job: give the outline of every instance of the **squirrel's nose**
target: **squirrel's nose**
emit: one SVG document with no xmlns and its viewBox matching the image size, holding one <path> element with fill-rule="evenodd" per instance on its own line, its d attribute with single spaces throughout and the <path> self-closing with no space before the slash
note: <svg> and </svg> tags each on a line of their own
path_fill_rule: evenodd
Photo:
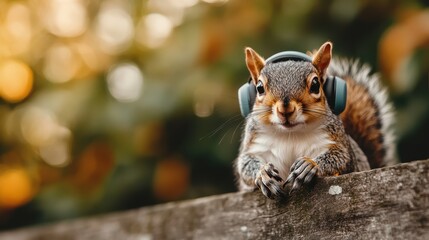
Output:
<svg viewBox="0 0 429 240">
<path fill-rule="evenodd" d="M 295 110 L 295 107 L 293 103 L 292 105 L 290 99 L 287 98 L 283 100 L 282 103 L 278 104 L 277 105 L 277 112 L 284 117 L 287 117 L 293 114 Z"/>
</svg>

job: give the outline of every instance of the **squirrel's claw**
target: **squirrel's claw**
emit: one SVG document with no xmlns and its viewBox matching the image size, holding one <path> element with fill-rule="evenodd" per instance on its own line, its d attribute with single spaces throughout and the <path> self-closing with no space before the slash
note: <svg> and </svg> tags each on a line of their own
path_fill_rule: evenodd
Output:
<svg viewBox="0 0 429 240">
<path fill-rule="evenodd" d="M 304 157 L 303 157 L 296 160 L 291 167 L 289 176 L 283 186 L 283 187 L 289 183 L 293 183 L 292 185 L 291 192 L 301 187 L 303 183 L 306 184 L 310 183 L 313 179 L 315 175 L 316 175 L 319 168 L 316 162 L 310 158 Z"/>
<path fill-rule="evenodd" d="M 271 178 L 277 181 L 277 182 L 281 182 L 284 180 L 280 177 L 279 172 L 274 166 L 272 163 L 270 163 L 266 165 L 265 164 L 264 169 L 265 173 Z"/>
<path fill-rule="evenodd" d="M 269 163 L 269 164 L 264 165 L 257 176 L 255 180 L 255 183 L 265 196 L 271 199 L 280 199 L 285 194 L 281 187 L 281 182 L 282 184 L 283 180 L 279 175 L 279 173 L 277 169 L 275 169 L 273 164 Z"/>
</svg>

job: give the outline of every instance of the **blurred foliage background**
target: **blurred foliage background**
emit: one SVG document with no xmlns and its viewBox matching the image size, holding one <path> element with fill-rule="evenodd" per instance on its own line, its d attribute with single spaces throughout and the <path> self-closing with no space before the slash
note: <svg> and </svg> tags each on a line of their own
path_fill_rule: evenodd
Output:
<svg viewBox="0 0 429 240">
<path fill-rule="evenodd" d="M 429 12 L 427 0 L 398 1 L 332 0 L 325 1 L 299 0 L 150 0 L 146 1 L 92 0 L 1 0 L 0 5 L 0 229 L 7 229 L 173 201 L 235 191 L 232 163 L 237 154 L 243 120 L 239 114 L 236 91 L 248 78 L 243 52 L 244 46 L 250 46 L 266 57 L 280 51 L 289 50 L 305 51 L 317 48 L 328 39 L 334 42 L 334 54 L 360 59 L 372 65 L 389 87 L 397 112 L 398 154 L 402 162 L 429 158 Z"/>
</svg>

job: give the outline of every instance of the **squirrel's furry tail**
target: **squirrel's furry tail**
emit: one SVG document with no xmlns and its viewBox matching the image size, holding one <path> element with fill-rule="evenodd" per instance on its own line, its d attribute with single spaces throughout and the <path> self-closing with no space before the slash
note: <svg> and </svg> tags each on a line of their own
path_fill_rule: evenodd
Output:
<svg viewBox="0 0 429 240">
<path fill-rule="evenodd" d="M 397 162 L 396 158 L 395 139 L 393 129 L 394 118 L 393 109 L 393 105 L 389 102 L 387 92 L 385 88 L 381 86 L 379 76 L 370 73 L 371 69 L 366 65 L 362 65 L 357 61 L 333 58 L 328 69 L 327 74 L 342 77 L 347 83 L 347 102 L 345 110 L 340 116 L 344 124 L 347 133 L 356 141 L 367 157 L 371 168 L 376 168 L 391 165 Z"/>
</svg>

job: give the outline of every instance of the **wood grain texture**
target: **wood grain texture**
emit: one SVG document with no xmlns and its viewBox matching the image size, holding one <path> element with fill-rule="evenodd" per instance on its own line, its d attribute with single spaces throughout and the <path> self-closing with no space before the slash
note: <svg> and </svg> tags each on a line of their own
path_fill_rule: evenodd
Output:
<svg viewBox="0 0 429 240">
<path fill-rule="evenodd" d="M 284 202 L 277 202 L 267 199 L 260 192 L 246 193 L 233 193 L 143 208 L 130 211 L 36 227 L 0 233 L 0 239 L 59 239 L 63 240 L 74 239 L 138 239 L 142 240 L 159 239 L 326 239 L 429 239 L 429 159 L 370 171 L 320 179 L 310 188 L 297 192 Z"/>
</svg>

